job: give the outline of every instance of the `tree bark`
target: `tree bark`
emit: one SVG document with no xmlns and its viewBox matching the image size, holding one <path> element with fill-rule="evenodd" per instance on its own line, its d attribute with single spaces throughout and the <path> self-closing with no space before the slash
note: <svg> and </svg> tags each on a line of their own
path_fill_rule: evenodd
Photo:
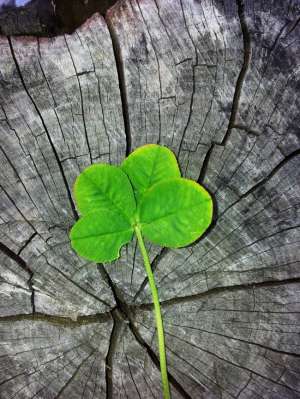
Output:
<svg viewBox="0 0 300 399">
<path fill-rule="evenodd" d="M 73 183 L 80 172 L 93 162 L 119 164 L 128 153 L 146 142 L 166 145 L 176 153 L 183 175 L 201 183 L 211 192 L 215 204 L 214 221 L 205 236 L 187 248 L 172 250 L 147 244 L 162 304 L 172 398 L 213 399 L 300 398 L 300 299 L 300 198 L 299 69 L 300 1 L 266 1 L 120 0 L 104 16 L 95 14 L 74 32 L 50 38 L 0 36 L 0 211 L 1 218 L 0 239 L 0 335 L 1 339 L 0 398 L 11 398 L 161 398 L 160 373 L 150 292 L 136 240 L 122 249 L 120 259 L 112 264 L 98 265 L 80 258 L 71 250 L 68 234 L 78 215 L 72 192 Z"/>
</svg>

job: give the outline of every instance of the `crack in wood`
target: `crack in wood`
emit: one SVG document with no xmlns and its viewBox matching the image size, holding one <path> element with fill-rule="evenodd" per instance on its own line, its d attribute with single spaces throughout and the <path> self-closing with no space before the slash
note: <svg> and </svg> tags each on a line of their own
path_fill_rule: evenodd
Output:
<svg viewBox="0 0 300 399">
<path fill-rule="evenodd" d="M 211 145 L 205 156 L 197 181 L 201 184 L 204 180 L 207 172 L 207 168 L 209 163 L 212 152 L 215 146 L 220 146 L 224 147 L 228 141 L 232 130 L 236 122 L 236 119 L 239 107 L 240 98 L 243 85 L 248 70 L 250 65 L 251 55 L 251 40 L 249 30 L 246 21 L 245 15 L 244 4 L 243 0 L 236 0 L 238 8 L 238 15 L 240 23 L 243 39 L 244 54 L 244 58 L 242 66 L 236 82 L 231 111 L 228 126 L 224 136 L 221 142 L 219 143 L 212 141 Z"/>
<path fill-rule="evenodd" d="M 81 84 L 79 76 L 95 71 L 86 71 L 79 73 L 77 71 L 73 56 L 66 38 L 66 35 L 64 35 L 65 44 L 70 56 L 72 64 L 74 68 L 75 72 L 75 74 L 78 84 L 80 99 L 80 103 L 82 115 L 82 118 L 87 147 L 88 147 L 88 152 L 90 160 L 91 165 L 92 163 L 92 154 L 88 136 L 86 123 L 86 119 L 84 109 L 83 97 Z"/>
<path fill-rule="evenodd" d="M 34 273 L 21 256 L 19 255 L 20 251 L 19 250 L 18 254 L 14 253 L 11 249 L 7 247 L 4 243 L 0 242 L 0 251 L 1 251 L 11 259 L 17 263 L 29 276 L 29 278 L 27 282 L 28 287 L 31 292 L 31 296 L 30 301 L 31 299 L 32 314 L 35 314 L 35 289 L 34 289 L 32 280 L 34 275 Z M 30 242 L 37 233 L 34 233 L 30 238 L 26 245 L 24 247 Z"/>
<path fill-rule="evenodd" d="M 57 151 L 51 138 L 51 136 L 41 113 L 26 85 L 18 62 L 16 57 L 12 43 L 11 37 L 7 37 L 12 57 L 16 67 L 17 72 L 23 87 L 27 95 L 35 109 L 40 120 L 45 130 L 47 137 L 55 158 L 62 177 L 67 194 L 73 214 L 75 220 L 78 220 L 78 215 L 71 193 L 65 174 L 64 170 L 60 161 Z"/>
<path fill-rule="evenodd" d="M 174 298 L 162 301 L 160 303 L 162 308 L 171 306 L 182 303 L 186 303 L 196 301 L 209 296 L 225 292 L 231 292 L 238 291 L 242 289 L 250 290 L 254 287 L 271 287 L 291 284 L 296 283 L 300 283 L 300 277 L 296 277 L 288 279 L 280 280 L 273 280 L 253 283 L 245 284 L 238 284 L 230 286 L 215 287 L 203 292 L 197 294 Z M 153 303 L 148 303 L 146 304 L 132 305 L 133 309 L 147 310 L 148 311 L 153 310 Z"/>
<path fill-rule="evenodd" d="M 34 314 L 22 314 L 7 316 L 0 316 L 0 323 L 11 322 L 25 321 L 27 320 L 35 322 L 43 321 L 48 323 L 54 325 L 72 328 L 81 327 L 79 326 L 99 323 L 97 324 L 105 323 L 111 319 L 111 311 L 108 312 L 95 314 L 82 316 L 77 316 L 76 320 L 66 316 L 62 316 L 47 314 L 39 312 L 35 312 Z"/>
<path fill-rule="evenodd" d="M 99 264 L 98 266 L 102 276 L 104 276 L 106 280 L 111 288 L 115 301 L 117 305 L 113 311 L 115 321 L 116 317 L 123 319 L 127 323 L 129 328 L 137 341 L 143 348 L 145 348 L 150 358 L 159 371 L 160 369 L 160 365 L 159 360 L 157 356 L 152 349 L 144 340 L 140 334 L 135 326 L 134 319 L 134 307 L 127 305 L 122 296 L 119 290 L 113 282 L 103 266 L 104 265 Z M 191 399 L 190 395 L 189 395 L 178 381 L 168 372 L 169 381 L 178 392 L 186 399 Z M 117 343 L 117 340 L 115 336 L 118 333 L 119 326 L 116 331 L 114 336 L 111 336 L 111 341 L 113 338 L 112 346 L 114 347 L 111 349 L 112 353 Z M 112 392 L 112 386 L 109 387 L 110 392 Z M 109 367 L 113 367 L 112 362 Z M 111 399 L 111 397 L 106 398 Z"/>
<path fill-rule="evenodd" d="M 132 150 L 132 141 L 130 127 L 129 109 L 128 105 L 126 85 L 124 66 L 122 57 L 121 50 L 116 31 L 109 17 L 105 16 L 105 19 L 110 36 L 114 55 L 118 78 L 119 88 L 121 100 L 122 110 L 126 140 L 126 156 L 128 156 Z"/>
<path fill-rule="evenodd" d="M 267 176 L 260 181 L 249 189 L 249 190 L 242 194 L 237 201 L 235 201 L 228 207 L 219 215 L 219 219 L 230 209 L 243 199 L 247 197 L 249 195 L 253 193 L 258 189 L 264 185 L 279 171 L 290 161 L 296 157 L 300 155 L 300 149 L 298 149 L 292 152 L 278 163 Z"/>
<path fill-rule="evenodd" d="M 129 317 L 129 327 L 135 338 L 140 345 L 144 348 L 145 348 L 150 358 L 159 371 L 160 369 L 160 365 L 158 357 L 152 349 L 146 342 L 142 337 L 135 325 L 133 321 Z M 168 373 L 168 378 L 170 383 L 183 398 L 188 399 L 192 399 L 190 395 L 188 393 L 174 376 L 169 372 Z"/>
<path fill-rule="evenodd" d="M 116 307 L 114 310 L 110 312 L 113 319 L 113 326 L 110 337 L 109 345 L 105 362 L 105 370 L 106 392 L 106 399 L 113 399 L 113 357 L 115 353 L 121 330 L 121 322 L 118 310 Z"/>
<path fill-rule="evenodd" d="M 34 237 L 35 237 L 39 234 L 36 232 L 34 232 L 28 239 L 20 249 L 17 253 L 18 257 L 24 249 L 30 244 Z"/>
<path fill-rule="evenodd" d="M 256 136 L 260 136 L 261 134 L 260 132 L 247 126 L 240 124 L 234 124 L 232 127 L 232 129 L 237 129 L 242 130 L 249 134 L 249 135 Z"/>
</svg>

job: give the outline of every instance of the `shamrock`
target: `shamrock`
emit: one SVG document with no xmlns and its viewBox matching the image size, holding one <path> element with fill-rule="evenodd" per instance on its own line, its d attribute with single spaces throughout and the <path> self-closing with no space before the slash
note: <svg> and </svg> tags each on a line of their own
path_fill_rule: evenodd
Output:
<svg viewBox="0 0 300 399">
<path fill-rule="evenodd" d="M 116 260 L 120 255 L 121 247 L 131 241 L 134 233 L 136 234 L 148 277 L 153 299 L 157 328 L 164 399 L 170 398 L 167 370 L 163 326 L 158 295 L 147 252 L 144 243 L 144 238 L 155 244 L 171 248 L 179 248 L 189 245 L 201 236 L 211 223 L 213 208 L 211 196 L 204 188 L 193 180 L 182 178 L 175 155 L 166 147 L 154 144 L 150 144 L 138 148 L 125 159 L 120 166 L 116 166 L 105 164 L 95 164 L 85 169 L 77 178 L 74 187 L 74 193 L 78 210 L 82 216 L 71 229 L 70 235 L 72 248 L 82 257 L 97 262 L 110 262 Z"/>
</svg>

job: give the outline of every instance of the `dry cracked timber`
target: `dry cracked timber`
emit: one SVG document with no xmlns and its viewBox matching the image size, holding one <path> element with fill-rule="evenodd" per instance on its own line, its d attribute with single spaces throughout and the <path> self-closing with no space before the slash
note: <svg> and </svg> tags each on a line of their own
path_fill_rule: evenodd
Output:
<svg viewBox="0 0 300 399">
<path fill-rule="evenodd" d="M 95 14 L 73 33 L 50 38 L 0 36 L 0 215 L 1 219 L 0 308 L 0 399 L 25 398 L 47 399 L 52 398 L 161 398 L 160 376 L 150 293 L 140 255 L 135 241 L 123 249 L 120 259 L 112 264 L 98 265 L 79 258 L 69 247 L 68 231 L 78 217 L 72 194 L 72 186 L 79 172 L 92 163 L 103 162 L 118 164 L 133 149 L 144 143 L 159 143 L 172 149 L 177 155 L 183 175 L 203 183 L 214 197 L 215 217 L 212 226 L 202 239 L 187 248 L 174 250 L 148 245 L 164 313 L 169 371 L 173 398 L 213 399 L 300 398 L 300 267 L 300 196 L 299 71 L 300 1 L 260 1 L 124 0 L 116 3 L 104 17 Z"/>
</svg>

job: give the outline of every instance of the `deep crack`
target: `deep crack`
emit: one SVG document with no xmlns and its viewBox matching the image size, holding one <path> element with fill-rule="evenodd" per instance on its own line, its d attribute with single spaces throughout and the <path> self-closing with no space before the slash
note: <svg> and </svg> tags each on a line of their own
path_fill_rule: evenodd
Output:
<svg viewBox="0 0 300 399">
<path fill-rule="evenodd" d="M 249 30 L 246 21 L 245 15 L 244 4 L 243 0 L 236 0 L 238 8 L 238 16 L 240 23 L 242 33 L 244 53 L 243 62 L 242 66 L 237 79 L 234 93 L 230 116 L 227 129 L 223 138 L 221 142 L 219 143 L 212 141 L 210 147 L 205 156 L 200 173 L 198 179 L 198 183 L 202 183 L 204 181 L 206 174 L 211 155 L 215 146 L 220 146 L 225 147 L 229 139 L 232 130 L 235 126 L 238 112 L 241 93 L 246 74 L 249 68 L 251 57 L 251 40 Z"/>
<path fill-rule="evenodd" d="M 215 287 L 203 292 L 196 294 L 189 295 L 181 297 L 173 297 L 175 298 L 165 300 L 160 303 L 162 308 L 169 307 L 177 304 L 184 303 L 192 302 L 198 300 L 202 301 L 202 298 L 213 295 L 225 292 L 231 292 L 238 291 L 242 289 L 252 289 L 252 287 L 269 287 L 278 286 L 296 283 L 300 283 L 300 277 L 293 278 L 282 280 L 272 280 L 252 283 L 244 284 L 239 284 L 228 286 Z M 143 304 L 137 305 L 134 307 L 143 310 L 153 310 L 153 303 Z"/>
<path fill-rule="evenodd" d="M 34 274 L 30 267 L 27 264 L 23 258 L 18 254 L 14 253 L 11 249 L 7 247 L 4 243 L 0 242 L 0 251 L 1 251 L 7 255 L 8 257 L 14 261 L 29 275 L 29 280 L 28 278 L 27 283 L 28 287 L 31 292 L 31 299 L 32 314 L 36 313 L 35 312 L 35 291 L 33 287 L 33 283 L 32 281 Z M 36 235 L 34 234 L 31 238 L 30 240 Z"/>
<path fill-rule="evenodd" d="M 57 151 L 51 138 L 51 136 L 46 125 L 42 115 L 27 87 L 18 62 L 15 53 L 12 43 L 11 39 L 12 38 L 8 37 L 8 41 L 12 57 L 15 64 L 16 68 L 18 74 L 23 87 L 35 110 L 42 124 L 46 134 L 53 153 L 59 169 L 67 194 L 73 214 L 75 220 L 78 220 L 78 215 L 71 193 L 60 159 Z"/>
<path fill-rule="evenodd" d="M 115 29 L 111 21 L 109 16 L 106 16 L 105 19 L 111 39 L 115 60 L 116 67 L 117 71 L 120 95 L 121 99 L 123 120 L 124 120 L 124 125 L 126 140 L 126 156 L 128 156 L 132 150 L 132 141 L 130 127 L 129 109 L 128 104 L 126 86 L 124 66 L 120 46 Z"/>
</svg>

